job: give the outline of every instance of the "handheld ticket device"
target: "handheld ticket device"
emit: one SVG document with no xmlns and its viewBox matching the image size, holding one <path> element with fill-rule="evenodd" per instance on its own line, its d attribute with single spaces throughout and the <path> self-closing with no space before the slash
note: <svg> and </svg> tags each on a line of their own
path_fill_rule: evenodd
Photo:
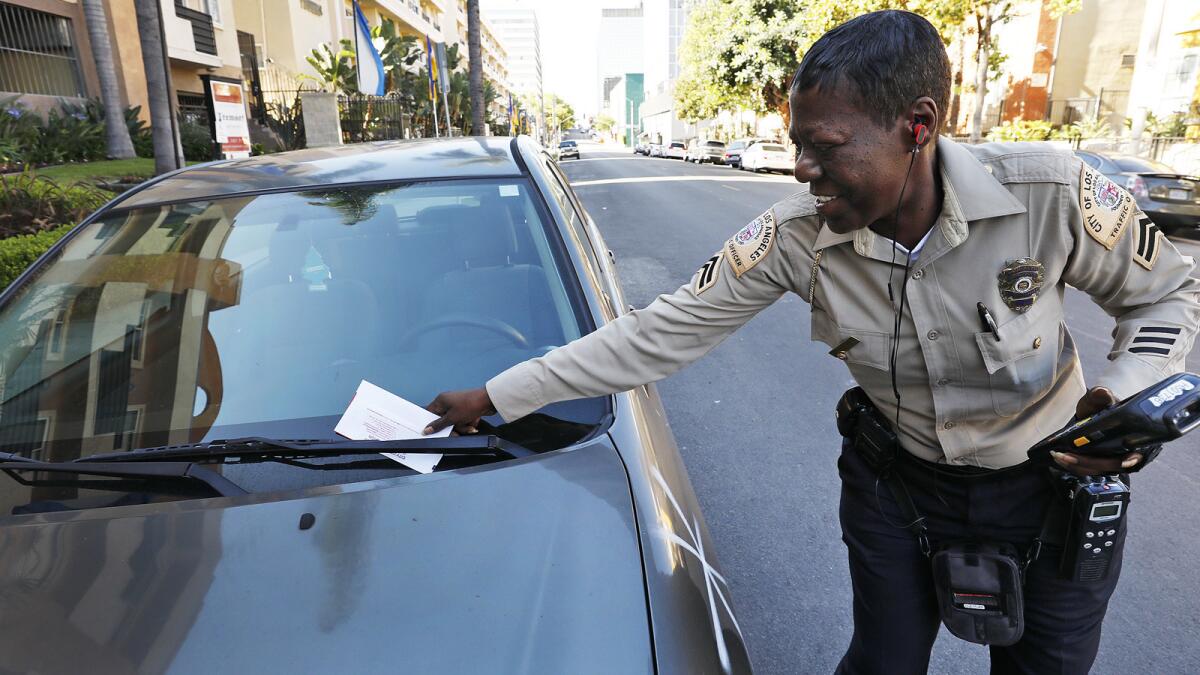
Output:
<svg viewBox="0 0 1200 675">
<path fill-rule="evenodd" d="M 1178 438 L 1200 425 L 1200 377 L 1189 373 L 1182 373 L 1168 378 L 1090 417 L 1074 422 L 1040 442 L 1027 452 L 1033 461 L 1050 463 L 1049 452 L 1056 451 L 1103 457 L 1118 457 L 1137 450 L 1145 459 L 1129 471 L 1140 470 L 1158 455 L 1164 442 Z M 1060 477 L 1070 508 L 1059 575 L 1074 581 L 1100 581 L 1107 577 L 1116 547 L 1116 542 L 1123 530 L 1131 494 L 1128 486 L 1116 475 L 1081 477 L 1064 472 Z"/>
</svg>

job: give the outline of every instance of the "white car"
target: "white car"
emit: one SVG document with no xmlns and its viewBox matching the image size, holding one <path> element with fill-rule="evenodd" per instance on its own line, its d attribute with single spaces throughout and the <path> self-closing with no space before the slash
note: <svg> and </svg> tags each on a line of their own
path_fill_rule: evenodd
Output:
<svg viewBox="0 0 1200 675">
<path fill-rule="evenodd" d="M 663 145 L 662 156 L 663 158 L 684 159 L 686 152 L 686 145 L 682 142 L 672 142 L 667 145 Z"/>
<path fill-rule="evenodd" d="M 745 150 L 741 156 L 739 168 L 744 170 L 792 173 L 795 162 L 790 152 L 783 145 L 767 142 L 765 143 L 756 143 Z"/>
</svg>

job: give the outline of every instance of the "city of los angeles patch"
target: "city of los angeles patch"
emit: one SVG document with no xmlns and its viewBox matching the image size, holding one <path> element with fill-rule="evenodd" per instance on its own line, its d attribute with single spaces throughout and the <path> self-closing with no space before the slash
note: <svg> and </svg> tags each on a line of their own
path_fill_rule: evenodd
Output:
<svg viewBox="0 0 1200 675">
<path fill-rule="evenodd" d="M 739 278 L 762 260 L 772 248 L 776 235 L 776 222 L 772 211 L 768 210 L 745 226 L 726 242 L 723 252 L 735 274 Z"/>
<path fill-rule="evenodd" d="M 1135 206 L 1132 196 L 1098 171 L 1084 163 L 1081 171 L 1080 182 L 1079 203 L 1084 221 L 1084 228 L 1090 236 L 1107 249 L 1112 250 L 1131 221 Z"/>
</svg>

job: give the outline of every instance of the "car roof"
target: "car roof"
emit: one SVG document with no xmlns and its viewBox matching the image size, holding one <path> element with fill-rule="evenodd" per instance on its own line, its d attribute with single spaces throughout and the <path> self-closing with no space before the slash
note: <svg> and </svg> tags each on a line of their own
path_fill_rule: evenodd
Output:
<svg viewBox="0 0 1200 675">
<path fill-rule="evenodd" d="M 462 137 L 457 138 L 375 142 L 293 151 L 197 165 L 169 175 L 142 188 L 120 201 L 117 209 L 153 204 L 225 197 L 245 193 L 344 184 L 466 177 L 478 178 L 512 176 L 526 173 L 516 156 L 516 139 L 507 137 Z"/>
</svg>

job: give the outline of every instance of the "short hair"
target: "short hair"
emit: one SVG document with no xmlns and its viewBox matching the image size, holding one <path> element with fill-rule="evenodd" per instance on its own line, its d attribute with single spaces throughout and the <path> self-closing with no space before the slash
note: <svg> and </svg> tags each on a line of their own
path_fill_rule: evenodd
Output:
<svg viewBox="0 0 1200 675">
<path fill-rule="evenodd" d="M 948 111 L 951 83 L 950 63 L 943 43 L 936 29 L 928 20 L 912 12 L 897 10 L 883 10 L 860 15 L 834 28 L 819 38 L 804 56 L 792 81 L 790 92 L 794 93 L 815 87 L 819 90 L 832 91 L 844 83 L 859 96 L 867 111 L 878 124 L 885 127 L 904 114 L 917 98 L 927 96 L 933 99 L 943 120 Z"/>
</svg>

